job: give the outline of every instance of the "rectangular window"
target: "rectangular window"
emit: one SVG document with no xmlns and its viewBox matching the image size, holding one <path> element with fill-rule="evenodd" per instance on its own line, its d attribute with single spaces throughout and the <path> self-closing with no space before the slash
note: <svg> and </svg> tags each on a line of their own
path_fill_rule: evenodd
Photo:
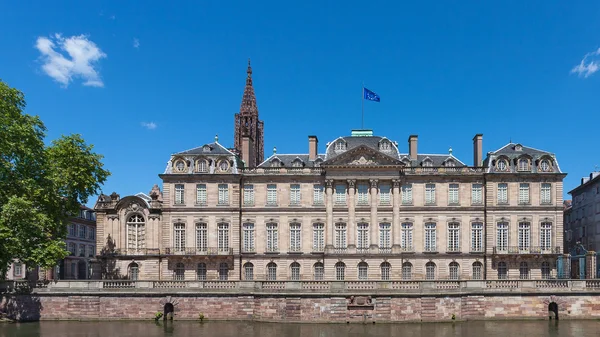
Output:
<svg viewBox="0 0 600 337">
<path fill-rule="evenodd" d="M 321 185 L 316 184 L 314 185 L 313 186 L 313 204 L 316 205 L 323 205 L 324 203 L 324 187 Z"/>
<path fill-rule="evenodd" d="M 447 241 L 448 247 L 448 252 L 459 252 L 460 250 L 460 225 L 457 223 L 449 223 L 448 226 L 448 243 Z"/>
<path fill-rule="evenodd" d="M 435 252 L 437 251 L 436 240 L 436 224 L 434 223 L 425 223 L 425 246 L 424 248 L 425 252 Z"/>
<path fill-rule="evenodd" d="M 291 184 L 290 187 L 290 205 L 300 205 L 301 201 L 301 195 L 300 184 Z"/>
<path fill-rule="evenodd" d="M 69 236 L 71 237 L 75 237 L 76 235 L 76 225 L 74 224 L 70 224 L 69 227 Z"/>
<path fill-rule="evenodd" d="M 128 249 L 136 250 L 145 248 L 145 228 L 144 223 L 137 223 L 128 223 L 127 226 L 128 230 L 127 237 L 128 245 Z M 140 218 L 142 217 L 134 216 L 138 219 L 144 220 Z"/>
<path fill-rule="evenodd" d="M 196 250 L 200 252 L 205 252 L 207 251 L 208 241 L 208 235 L 207 224 L 205 223 L 197 223 L 196 226 Z"/>
<path fill-rule="evenodd" d="M 244 205 L 247 206 L 253 206 L 254 204 L 254 186 L 252 185 L 246 184 L 248 185 L 244 185 L 244 193 L 243 197 Z"/>
<path fill-rule="evenodd" d="M 79 247 L 79 256 L 81 257 L 85 257 L 86 250 L 86 246 L 84 244 L 80 244 Z"/>
<path fill-rule="evenodd" d="M 483 244 L 482 246 L 483 238 L 483 224 L 481 223 L 472 223 L 471 228 L 471 252 L 482 252 L 483 250 Z"/>
<path fill-rule="evenodd" d="M 196 187 L 196 204 L 201 205 L 206 205 L 207 203 L 207 191 L 206 184 L 197 184 Z"/>
<path fill-rule="evenodd" d="M 521 222 L 519 223 L 518 234 L 518 240 L 519 250 L 522 251 L 528 251 L 530 247 L 530 223 L 528 222 Z"/>
<path fill-rule="evenodd" d="M 435 184 L 426 184 L 425 189 L 425 202 L 427 205 L 431 205 L 435 204 Z"/>
<path fill-rule="evenodd" d="M 181 205 L 179 204 L 184 204 L 184 184 L 175 184 L 175 204 Z"/>
<path fill-rule="evenodd" d="M 347 247 L 346 224 L 344 223 L 336 223 L 335 226 L 335 248 L 338 249 L 346 249 Z"/>
<path fill-rule="evenodd" d="M 390 250 L 391 248 L 391 224 L 389 223 L 380 223 L 379 226 L 379 249 L 382 250 Z"/>
<path fill-rule="evenodd" d="M 86 236 L 86 229 L 87 229 L 85 225 L 80 225 L 78 226 L 79 232 L 79 237 L 81 238 L 85 238 Z"/>
<path fill-rule="evenodd" d="M 379 201 L 380 205 L 390 205 L 391 201 L 391 187 L 389 184 L 381 183 L 379 187 Z"/>
<path fill-rule="evenodd" d="M 226 223 L 219 223 L 218 226 L 218 250 L 221 252 L 228 252 L 229 250 L 229 225 Z"/>
<path fill-rule="evenodd" d="M 320 223 L 317 223 L 313 224 L 313 251 L 316 252 L 320 252 L 324 251 L 324 224 Z"/>
<path fill-rule="evenodd" d="M 335 204 L 338 205 L 345 205 L 346 203 L 346 186 L 342 184 L 339 184 L 335 186 Z"/>
<path fill-rule="evenodd" d="M 324 279 L 324 268 L 323 264 L 319 263 L 316 263 L 314 269 L 314 280 L 319 281 Z"/>
<path fill-rule="evenodd" d="M 89 245 L 88 248 L 88 257 L 94 257 L 95 255 L 95 247 L 93 245 Z"/>
<path fill-rule="evenodd" d="M 244 252 L 255 252 L 255 228 L 253 223 L 244 223 L 243 226 L 243 244 Z"/>
<path fill-rule="evenodd" d="M 472 204 L 482 204 L 483 202 L 483 185 L 478 183 L 474 183 L 476 184 L 472 184 Z"/>
<path fill-rule="evenodd" d="M 277 204 L 277 185 L 275 184 L 268 184 L 267 187 L 267 205 L 272 206 L 276 206 Z"/>
<path fill-rule="evenodd" d="M 221 205 L 229 205 L 229 191 L 228 184 L 219 184 L 218 187 L 218 204 Z"/>
<path fill-rule="evenodd" d="M 266 225 L 267 231 L 267 252 L 278 252 L 278 228 L 276 223 L 269 223 Z"/>
<path fill-rule="evenodd" d="M 412 188 L 412 184 L 406 184 L 401 186 L 402 204 L 405 205 L 412 205 L 413 201 Z"/>
<path fill-rule="evenodd" d="M 507 204 L 508 202 L 508 184 L 506 183 L 499 183 L 497 186 L 497 203 L 500 204 Z"/>
<path fill-rule="evenodd" d="M 497 246 L 497 250 L 500 251 L 504 252 L 508 251 L 508 247 L 509 237 L 508 239 L 509 231 L 509 226 L 508 222 L 500 222 L 498 223 L 497 224 L 497 240 L 496 244 Z"/>
<path fill-rule="evenodd" d="M 95 228 L 90 228 L 88 235 L 89 233 L 89 239 L 91 240 L 95 240 Z"/>
<path fill-rule="evenodd" d="M 529 192 L 529 183 L 520 183 L 519 186 L 519 204 L 528 204 L 530 203 Z"/>
<path fill-rule="evenodd" d="M 365 250 L 369 248 L 369 225 L 366 223 L 358 223 L 357 226 L 357 249 L 361 250 Z"/>
<path fill-rule="evenodd" d="M 13 275 L 16 277 L 21 277 L 23 273 L 22 263 L 14 263 L 13 266 Z"/>
<path fill-rule="evenodd" d="M 551 184 L 549 183 L 543 183 L 541 184 L 540 195 L 540 200 L 541 204 L 551 204 Z"/>
<path fill-rule="evenodd" d="M 541 222 L 540 235 L 540 242 L 541 250 L 544 251 L 550 251 L 551 249 L 551 239 L 552 223 L 548 222 L 543 222 L 542 224 Z"/>
<path fill-rule="evenodd" d="M 357 201 L 358 205 L 368 205 L 368 184 L 364 183 L 358 183 L 357 186 Z"/>
<path fill-rule="evenodd" d="M 459 203 L 459 184 L 452 183 L 454 184 L 449 184 L 448 195 L 448 203 L 451 205 L 458 205 Z"/>
<path fill-rule="evenodd" d="M 293 252 L 301 252 L 301 224 L 299 223 L 291 223 L 290 226 L 290 251 Z"/>
<path fill-rule="evenodd" d="M 174 250 L 177 252 L 184 252 L 185 250 L 185 224 L 181 223 L 178 223 L 174 224 Z"/>
<path fill-rule="evenodd" d="M 403 251 L 407 251 L 409 252 L 413 251 L 413 224 L 411 223 L 402 223 L 401 228 L 401 247 Z"/>
<path fill-rule="evenodd" d="M 472 267 L 473 269 L 473 279 L 476 280 L 482 280 L 482 264 L 478 263 L 474 263 Z"/>
</svg>

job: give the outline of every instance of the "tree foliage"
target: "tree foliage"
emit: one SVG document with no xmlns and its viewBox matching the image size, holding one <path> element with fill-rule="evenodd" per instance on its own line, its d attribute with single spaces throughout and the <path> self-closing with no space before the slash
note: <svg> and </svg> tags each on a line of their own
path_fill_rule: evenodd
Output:
<svg viewBox="0 0 600 337">
<path fill-rule="evenodd" d="M 4 276 L 11 262 L 16 259 L 29 266 L 53 267 L 61 259 L 68 255 L 64 242 L 68 218 L 79 213 L 80 205 L 87 203 L 89 197 L 96 195 L 110 173 L 102 167 L 102 156 L 93 152 L 93 146 L 86 144 L 82 137 L 77 134 L 59 137 L 48 146 L 44 143 L 46 128 L 38 116 L 32 116 L 24 113 L 25 101 L 23 93 L 9 86 L 0 80 L 0 278 Z"/>
</svg>

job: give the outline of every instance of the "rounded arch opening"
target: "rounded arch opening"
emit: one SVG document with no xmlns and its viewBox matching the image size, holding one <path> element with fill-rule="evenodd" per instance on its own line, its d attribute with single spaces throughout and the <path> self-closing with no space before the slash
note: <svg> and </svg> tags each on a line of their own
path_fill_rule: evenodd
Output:
<svg viewBox="0 0 600 337">
<path fill-rule="evenodd" d="M 548 304 L 548 308 L 549 318 L 551 321 L 554 317 L 555 320 L 559 320 L 558 305 L 556 302 L 551 302 Z"/>
<path fill-rule="evenodd" d="M 174 312 L 174 305 L 171 303 L 166 303 L 164 306 L 163 310 L 164 312 L 163 319 L 166 320 L 173 320 Z"/>
</svg>

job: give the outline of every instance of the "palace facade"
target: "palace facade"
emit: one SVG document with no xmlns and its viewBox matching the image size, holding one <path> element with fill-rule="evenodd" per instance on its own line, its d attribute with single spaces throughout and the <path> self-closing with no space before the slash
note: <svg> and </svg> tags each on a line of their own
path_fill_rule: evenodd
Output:
<svg viewBox="0 0 600 337">
<path fill-rule="evenodd" d="M 562 173 L 554 154 L 516 143 L 507 144 L 483 158 L 481 133 L 473 137 L 473 161 L 469 166 L 450 153 L 426 154 L 418 152 L 418 136 L 410 135 L 406 149 L 401 149 L 393 139 L 376 135 L 370 130 L 352 130 L 350 135 L 331 140 L 320 154 L 317 136 L 308 136 L 308 154 L 273 154 L 264 160 L 264 124 L 259 118 L 252 80 L 252 71 L 249 64 L 240 112 L 235 115 L 234 147 L 230 149 L 220 144 L 216 136 L 214 142 L 171 155 L 162 178 L 162 188 L 154 186 L 147 200 L 138 196 L 101 195 L 95 207 L 97 218 L 98 271 L 105 278 L 124 278 L 142 280 L 259 280 L 274 281 L 327 280 L 331 281 L 517 279 L 556 278 L 556 257 L 562 253 L 563 233 L 563 180 L 566 174 Z"/>
</svg>

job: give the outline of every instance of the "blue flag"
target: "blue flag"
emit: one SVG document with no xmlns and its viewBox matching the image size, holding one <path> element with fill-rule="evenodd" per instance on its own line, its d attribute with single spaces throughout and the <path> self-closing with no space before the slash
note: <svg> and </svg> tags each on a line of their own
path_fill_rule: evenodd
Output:
<svg viewBox="0 0 600 337">
<path fill-rule="evenodd" d="M 363 88 L 364 95 L 364 99 L 367 100 L 376 102 L 380 102 L 380 96 L 374 92 L 366 88 Z"/>
</svg>

